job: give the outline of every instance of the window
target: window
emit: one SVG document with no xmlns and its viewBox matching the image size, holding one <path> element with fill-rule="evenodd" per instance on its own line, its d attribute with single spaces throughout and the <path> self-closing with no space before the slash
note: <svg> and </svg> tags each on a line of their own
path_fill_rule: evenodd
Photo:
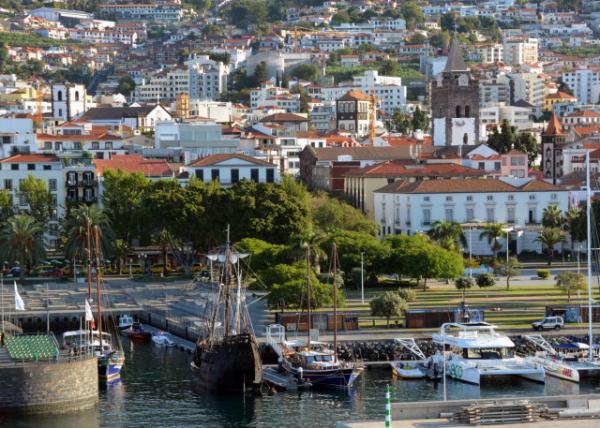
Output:
<svg viewBox="0 0 600 428">
<path fill-rule="evenodd" d="M 56 191 L 57 189 L 57 180 L 55 179 L 49 179 L 48 181 L 48 185 L 49 191 Z"/>
<path fill-rule="evenodd" d="M 510 201 L 514 201 L 514 195 L 508 195 L 508 200 Z"/>
<path fill-rule="evenodd" d="M 274 169 L 272 168 L 270 168 L 266 170 L 266 179 L 267 183 L 273 183 L 274 181 Z"/>
<path fill-rule="evenodd" d="M 258 184 L 259 180 L 259 172 L 258 168 L 252 168 L 251 171 L 251 181 L 257 182 Z"/>
<path fill-rule="evenodd" d="M 51 165 L 43 165 L 43 170 L 51 170 Z"/>
<path fill-rule="evenodd" d="M 74 142 L 73 145 L 74 150 L 81 150 L 82 148 L 82 146 L 80 142 Z"/>
<path fill-rule="evenodd" d="M 429 196 L 425 196 L 424 199 L 425 202 L 429 202 L 430 201 L 430 197 Z"/>
<path fill-rule="evenodd" d="M 473 199 L 472 195 L 468 195 L 466 198 L 467 201 L 471 202 Z"/>
<path fill-rule="evenodd" d="M 72 186 L 76 186 L 78 182 L 77 172 L 72 171 L 67 173 L 67 185 Z"/>
<path fill-rule="evenodd" d="M 232 169 L 231 172 L 231 183 L 235 183 L 239 182 L 239 169 Z"/>
<path fill-rule="evenodd" d="M 461 116 L 461 107 L 457 105 L 455 109 L 455 116 L 456 118 L 460 118 Z"/>
<path fill-rule="evenodd" d="M 452 208 L 449 208 L 445 209 L 445 221 L 449 222 L 453 222 L 454 220 L 454 211 Z"/>
<path fill-rule="evenodd" d="M 532 223 L 530 224 L 536 223 L 536 212 L 535 208 L 531 208 L 529 209 L 528 218 L 528 223 Z"/>
<path fill-rule="evenodd" d="M 470 107 L 471 106 L 467 105 L 465 107 L 465 116 L 466 118 L 470 117 Z"/>
<path fill-rule="evenodd" d="M 200 169 L 196 169 L 198 170 L 195 170 L 195 174 L 196 178 L 202 181 L 204 181 L 204 170 Z"/>
<path fill-rule="evenodd" d="M 99 142 L 92 142 L 92 150 L 99 150 Z"/>
<path fill-rule="evenodd" d="M 19 170 L 19 164 L 11 164 L 11 170 Z"/>
<path fill-rule="evenodd" d="M 466 211 L 466 221 L 472 221 L 474 218 L 474 209 L 472 208 L 467 208 Z"/>
<path fill-rule="evenodd" d="M 211 172 L 211 179 L 212 181 L 219 180 L 220 176 L 220 172 L 219 169 L 212 169 Z"/>
<path fill-rule="evenodd" d="M 507 210 L 507 222 L 510 223 L 515 223 L 515 208 L 513 207 L 508 207 Z"/>
<path fill-rule="evenodd" d="M 35 170 L 35 164 L 27 164 L 27 169 L 30 170 Z"/>
<path fill-rule="evenodd" d="M 529 200 L 535 200 L 536 198 L 535 199 L 535 194 L 530 194 L 529 196 Z"/>
<path fill-rule="evenodd" d="M 58 90 L 57 93 L 57 101 L 62 101 L 63 99 L 63 97 L 62 90 Z"/>
<path fill-rule="evenodd" d="M 501 162 L 495 162 L 494 165 L 494 170 L 496 171 L 500 171 L 501 169 Z"/>
<path fill-rule="evenodd" d="M 452 196 L 446 196 L 445 200 L 449 202 L 451 202 L 453 200 Z"/>
<path fill-rule="evenodd" d="M 483 162 L 479 162 L 478 165 L 478 169 L 481 170 L 485 170 L 485 163 Z"/>
<path fill-rule="evenodd" d="M 12 190 L 13 188 L 12 179 L 5 179 L 4 182 L 4 188 L 8 190 Z"/>
<path fill-rule="evenodd" d="M 489 206 L 486 210 L 486 221 L 489 222 L 495 222 L 495 209 L 490 207 Z"/>
<path fill-rule="evenodd" d="M 52 150 L 52 142 L 45 142 L 44 145 L 44 150 Z"/>
<path fill-rule="evenodd" d="M 431 223 L 431 210 L 427 208 L 426 208 L 424 209 L 423 210 L 423 225 L 430 225 Z"/>
<path fill-rule="evenodd" d="M 551 196 L 551 200 L 557 200 L 558 198 L 557 199 L 557 195 L 556 193 L 552 193 Z"/>
<path fill-rule="evenodd" d="M 493 195 L 487 195 L 486 199 L 488 200 L 486 201 L 493 201 Z"/>
</svg>

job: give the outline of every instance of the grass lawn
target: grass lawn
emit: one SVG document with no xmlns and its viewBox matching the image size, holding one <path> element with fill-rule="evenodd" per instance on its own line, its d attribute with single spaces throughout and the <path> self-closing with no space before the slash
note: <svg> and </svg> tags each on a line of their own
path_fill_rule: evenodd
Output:
<svg viewBox="0 0 600 428">
<path fill-rule="evenodd" d="M 495 324 L 502 328 L 529 328 L 532 322 L 543 317 L 546 305 L 564 305 L 568 304 L 566 295 L 552 285 L 546 285 L 531 283 L 520 283 L 515 281 L 508 291 L 504 283 L 488 288 L 476 288 L 466 291 L 466 303 L 472 308 L 480 308 L 485 310 L 485 320 Z M 462 293 L 450 285 L 436 283 L 430 285 L 427 291 L 417 290 L 417 300 L 409 304 L 409 309 L 455 309 L 462 300 Z M 346 290 L 346 305 L 339 310 L 357 313 L 359 317 L 359 324 L 361 328 L 385 327 L 386 319 L 370 316 L 369 299 L 387 290 L 395 290 L 395 287 L 388 286 L 375 290 L 365 290 L 365 304 L 361 304 L 360 293 L 355 290 Z M 579 300 L 576 295 L 571 298 L 571 305 L 587 304 L 587 293 L 582 293 Z M 595 298 L 600 298 L 600 294 L 594 289 Z M 323 308 L 319 311 L 331 311 L 333 308 Z M 394 325 L 396 320 L 391 320 L 390 325 Z M 426 331 L 425 328 L 418 331 Z"/>
</svg>

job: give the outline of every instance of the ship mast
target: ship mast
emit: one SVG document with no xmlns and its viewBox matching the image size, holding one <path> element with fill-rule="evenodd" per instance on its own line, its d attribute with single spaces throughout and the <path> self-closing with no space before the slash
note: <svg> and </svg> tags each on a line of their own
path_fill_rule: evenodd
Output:
<svg viewBox="0 0 600 428">
<path fill-rule="evenodd" d="M 333 243 L 333 314 L 334 318 L 333 322 L 334 352 L 337 361 L 337 304 L 336 300 L 337 294 L 337 281 L 336 283 L 337 275 L 337 248 L 335 243 Z"/>
<path fill-rule="evenodd" d="M 91 224 L 90 219 L 86 216 L 86 243 L 87 265 L 87 274 L 88 296 L 88 301 L 91 297 L 91 290 L 92 278 L 91 265 L 92 261 L 91 250 Z M 76 269 L 76 266 L 73 267 Z"/>
<path fill-rule="evenodd" d="M 231 309 L 230 304 L 231 304 L 230 299 L 230 259 L 231 255 L 230 244 L 230 225 L 227 226 L 226 237 L 225 262 L 224 270 L 225 292 L 225 309 L 224 318 L 225 336 L 229 336 L 230 330 L 230 313 Z"/>
<path fill-rule="evenodd" d="M 103 352 L 102 324 L 102 310 L 100 294 L 100 256 L 99 229 L 97 225 L 94 227 L 96 266 L 96 290 L 97 294 L 98 316 L 98 334 L 100 346 L 100 351 Z"/>
<path fill-rule="evenodd" d="M 311 278 L 310 255 L 310 247 L 307 243 L 306 248 L 306 253 L 307 275 L 307 313 L 308 315 L 307 320 L 307 324 L 308 338 L 307 343 L 308 349 L 310 349 L 311 339 L 311 315 L 312 317 L 311 310 Z"/>
</svg>

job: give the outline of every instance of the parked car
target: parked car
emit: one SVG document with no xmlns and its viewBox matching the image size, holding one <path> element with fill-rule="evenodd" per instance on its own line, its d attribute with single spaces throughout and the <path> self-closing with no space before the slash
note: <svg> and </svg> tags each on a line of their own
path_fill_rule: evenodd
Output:
<svg viewBox="0 0 600 428">
<path fill-rule="evenodd" d="M 18 267 L 11 267 L 7 274 L 7 277 L 15 277 L 20 276 L 20 267 L 16 266 Z"/>
<path fill-rule="evenodd" d="M 564 327 L 564 319 L 560 316 L 549 316 L 551 317 L 546 317 L 541 321 L 537 321 L 532 323 L 533 329 L 539 331 L 544 330 L 548 330 L 553 329 L 558 330 Z"/>
</svg>

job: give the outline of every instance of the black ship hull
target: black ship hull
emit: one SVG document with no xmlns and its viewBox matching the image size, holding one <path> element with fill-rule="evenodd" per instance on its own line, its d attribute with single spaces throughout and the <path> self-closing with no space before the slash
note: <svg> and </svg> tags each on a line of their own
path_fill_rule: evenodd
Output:
<svg viewBox="0 0 600 428">
<path fill-rule="evenodd" d="M 235 393 L 258 389 L 262 382 L 262 364 L 258 347 L 255 338 L 249 334 L 226 336 L 222 341 L 214 341 L 211 346 L 207 341 L 197 343 L 191 367 L 194 378 L 198 386 L 211 391 L 227 393 Z"/>
</svg>

